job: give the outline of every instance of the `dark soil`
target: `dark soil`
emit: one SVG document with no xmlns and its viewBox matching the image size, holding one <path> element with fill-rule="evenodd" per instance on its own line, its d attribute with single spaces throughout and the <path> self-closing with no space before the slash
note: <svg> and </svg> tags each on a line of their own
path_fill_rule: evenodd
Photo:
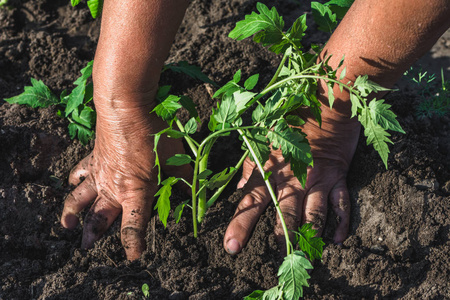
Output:
<svg viewBox="0 0 450 300">
<path fill-rule="evenodd" d="M 57 117 L 55 108 L 33 109 L 2 102 L 0 110 L 0 299 L 142 299 L 140 288 L 146 282 L 150 287 L 150 299 L 240 299 L 255 289 L 267 289 L 277 284 L 276 273 L 281 260 L 273 231 L 275 212 L 270 207 L 259 222 L 248 246 L 237 256 L 227 255 L 222 246 L 223 235 L 241 195 L 230 187 L 208 215 L 197 240 L 193 237 L 188 213 L 179 224 L 170 221 L 166 230 L 155 215 L 150 222 L 147 237 L 148 248 L 139 261 L 127 262 L 120 244 L 119 221 L 88 251 L 80 250 L 81 228 L 71 231 L 64 230 L 59 223 L 64 199 L 69 191 L 67 177 L 70 169 L 92 149 L 93 143 L 87 147 L 69 139 L 66 121 Z M 387 96 L 407 134 L 395 134 L 387 171 L 373 149 L 365 146 L 365 141 L 361 139 L 348 178 L 352 207 L 350 236 L 342 246 L 333 245 L 334 217 L 330 214 L 324 237 L 326 244 L 322 263 L 316 263 L 305 299 L 450 299 L 450 123 L 448 117 L 417 119 L 415 109 L 421 99 L 414 93 L 404 89 Z M 14 8 L 0 10 L 0 99 L 19 94 L 32 77 L 42 80 L 57 93 L 71 87 L 80 70 L 93 57 L 99 31 L 99 20 L 93 21 L 86 7 L 72 8 L 67 0 L 10 1 Z M 193 0 L 179 32 L 167 62 L 186 60 L 201 67 L 206 74 L 220 84 L 227 82 L 236 70 L 241 69 L 245 76 L 260 72 L 262 85 L 270 79 L 279 58 L 249 40 L 237 42 L 226 37 L 235 22 L 255 8 L 255 1 L 207 1 Z M 213 103 L 209 96 L 211 86 L 167 71 L 162 78 L 163 84 L 174 84 L 176 91 L 191 96 L 198 105 L 203 121 L 207 118 Z M 236 160 L 240 151 L 238 143 L 225 142 L 215 151 L 211 169 L 220 170 L 224 168 L 223 162 Z M 278 8 L 288 24 L 297 16 L 308 10 L 309 2 L 300 5 L 289 1 L 263 1 Z M 439 64 L 449 65 L 450 40 L 448 35 L 439 41 Z M 327 35 L 318 32 L 311 23 L 311 34 L 306 43 L 327 41 Z M 434 54 L 426 56 L 429 62 L 436 65 Z M 185 195 L 177 194 L 173 201 L 182 201 Z"/>
</svg>

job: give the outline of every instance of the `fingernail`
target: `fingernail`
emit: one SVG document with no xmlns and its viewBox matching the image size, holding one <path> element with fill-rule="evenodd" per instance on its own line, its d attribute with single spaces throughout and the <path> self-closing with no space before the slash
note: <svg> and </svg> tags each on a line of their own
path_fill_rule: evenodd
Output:
<svg viewBox="0 0 450 300">
<path fill-rule="evenodd" d="M 230 239 L 227 243 L 227 252 L 233 255 L 241 251 L 241 246 L 239 242 L 235 239 Z"/>
<path fill-rule="evenodd" d="M 76 227 L 78 223 L 78 217 L 75 215 L 66 215 L 64 219 L 63 226 L 69 229 L 72 229 Z"/>
</svg>

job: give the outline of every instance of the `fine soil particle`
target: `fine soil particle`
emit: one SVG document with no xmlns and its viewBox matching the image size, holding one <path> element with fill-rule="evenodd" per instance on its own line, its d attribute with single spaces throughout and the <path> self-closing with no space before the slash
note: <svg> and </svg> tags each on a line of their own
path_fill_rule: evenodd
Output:
<svg viewBox="0 0 450 300">
<path fill-rule="evenodd" d="M 56 116 L 57 108 L 35 109 L 0 102 L 0 299 L 142 299 L 141 285 L 147 283 L 151 299 L 239 299 L 256 289 L 268 289 L 277 284 L 276 273 L 282 260 L 273 230 L 276 221 L 274 208 L 269 207 L 258 222 L 247 247 L 239 255 L 231 256 L 222 247 L 224 233 L 243 192 L 235 191 L 236 179 L 225 192 L 224 197 L 211 208 L 199 233 L 199 238 L 194 238 L 188 209 L 178 224 L 170 217 L 166 230 L 157 217 L 153 216 L 146 234 L 147 249 L 138 261 L 127 262 L 120 240 L 120 219 L 116 222 L 90 250 L 80 250 L 82 227 L 70 231 L 62 229 L 60 222 L 63 200 L 70 190 L 67 179 L 71 169 L 92 150 L 93 143 L 86 147 L 68 137 L 67 121 Z M 305 299 L 450 299 L 450 200 L 450 130 L 448 117 L 416 119 L 415 108 L 421 99 L 414 93 L 401 90 L 388 95 L 387 100 L 393 107 L 406 134 L 394 134 L 387 171 L 374 150 L 361 138 L 348 177 L 352 216 L 349 238 L 340 246 L 331 243 L 337 219 L 330 210 L 323 236 L 326 243 L 322 262 L 316 263 L 310 281 L 310 287 L 305 289 Z M 33 77 L 43 81 L 57 93 L 72 88 L 81 68 L 93 57 L 99 33 L 100 20 L 93 20 L 83 3 L 73 9 L 68 0 L 11 1 L 12 8 L 0 8 L 0 99 L 19 94 Z M 245 78 L 258 72 L 261 76 L 257 90 L 269 81 L 280 58 L 268 52 L 250 40 L 236 42 L 227 37 L 234 23 L 255 9 L 256 1 L 207 1 L 193 0 L 171 50 L 168 62 L 186 61 L 199 66 L 214 81 L 224 85 L 239 68 Z M 162 77 L 162 84 L 173 84 L 173 92 L 188 95 L 196 102 L 203 124 L 207 123 L 214 102 L 211 98 L 212 87 L 168 70 Z M 220 171 L 240 158 L 240 142 L 230 139 L 213 149 L 210 169 Z M 261 1 L 277 7 L 289 26 L 297 16 L 308 10 L 309 2 L 299 4 L 295 1 Z M 310 34 L 304 44 L 327 42 L 328 35 L 318 32 L 309 20 Z M 439 43 L 439 60 L 448 63 L 448 33 Z M 187 198 L 181 192 L 175 191 L 173 207 Z M 180 118 L 186 122 L 187 114 L 180 113 Z M 206 128 L 202 128 L 197 135 L 203 136 Z"/>
</svg>

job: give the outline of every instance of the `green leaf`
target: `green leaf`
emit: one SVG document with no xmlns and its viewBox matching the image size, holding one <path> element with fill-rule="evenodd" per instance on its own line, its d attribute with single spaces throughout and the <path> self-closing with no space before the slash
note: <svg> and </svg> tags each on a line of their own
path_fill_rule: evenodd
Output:
<svg viewBox="0 0 450 300">
<path fill-rule="evenodd" d="M 207 179 L 207 177 L 209 177 L 213 172 L 211 170 L 207 169 L 203 171 L 196 177 L 200 180 Z"/>
<path fill-rule="evenodd" d="M 254 74 L 256 75 L 253 75 L 246 80 L 244 84 L 245 89 L 249 90 L 253 89 L 256 85 L 258 81 L 259 77 L 259 74 Z"/>
<path fill-rule="evenodd" d="M 249 295 L 244 298 L 244 300 L 273 300 L 284 299 L 282 298 L 281 298 L 283 291 L 279 285 L 276 286 L 266 291 L 256 290 Z"/>
<path fill-rule="evenodd" d="M 368 75 L 363 75 L 365 76 L 358 76 L 354 83 L 354 87 L 356 87 L 360 92 L 363 97 L 367 97 L 370 93 L 375 92 L 373 93 L 384 91 L 390 91 L 390 89 L 386 88 L 385 88 L 374 82 L 368 79 Z"/>
<path fill-rule="evenodd" d="M 323 248 L 325 244 L 320 237 L 315 237 L 317 230 L 312 229 L 312 223 L 308 223 L 299 228 L 299 232 L 295 232 L 300 249 L 308 255 L 310 260 L 312 261 L 316 259 L 320 260 L 322 258 Z"/>
<path fill-rule="evenodd" d="M 270 149 L 268 141 L 266 136 L 262 135 L 259 130 L 252 130 L 252 132 L 247 132 L 246 136 L 252 149 L 251 153 L 253 152 L 257 159 L 263 166 L 268 159 L 269 159 Z M 255 159 L 252 154 L 250 154 L 250 158 L 254 161 L 255 161 Z"/>
<path fill-rule="evenodd" d="M 391 130 L 403 133 L 405 133 L 401 126 L 396 119 L 396 115 L 390 109 L 391 105 L 384 103 L 384 100 L 377 100 L 373 99 L 369 104 L 369 109 L 373 120 L 382 127 L 387 130 Z"/>
<path fill-rule="evenodd" d="M 154 209 L 158 211 L 158 215 L 164 226 L 165 228 L 167 225 L 167 221 L 170 210 L 170 198 L 172 190 L 172 186 L 176 183 L 177 183 L 179 179 L 174 177 L 170 177 L 168 178 L 162 182 L 162 186 L 155 195 L 155 197 L 159 196 L 158 200 L 154 208 Z"/>
<path fill-rule="evenodd" d="M 352 113 L 351 118 L 355 117 L 357 115 L 358 109 L 362 109 L 363 108 L 360 100 L 356 94 L 352 92 L 350 94 L 350 100 L 352 104 L 351 111 Z"/>
<path fill-rule="evenodd" d="M 144 283 L 141 288 L 143 293 L 144 297 L 149 297 L 150 293 L 149 295 L 149 288 L 148 284 Z"/>
<path fill-rule="evenodd" d="M 268 132 L 267 136 L 273 147 L 275 149 L 281 148 L 285 162 L 291 164 L 291 168 L 295 175 L 303 186 L 305 186 L 306 180 L 306 168 L 313 165 L 311 150 L 307 140 L 304 137 L 298 130 L 294 130 L 288 126 L 285 120 L 280 120 L 274 128 Z"/>
<path fill-rule="evenodd" d="M 76 85 L 85 85 L 87 80 L 91 77 L 93 68 L 93 61 L 91 61 L 80 71 L 82 75 L 73 83 Z"/>
<path fill-rule="evenodd" d="M 215 82 L 208 78 L 208 76 L 201 71 L 201 68 L 195 65 L 192 65 L 185 61 L 181 61 L 177 63 L 172 63 L 165 66 L 163 70 L 164 71 L 168 69 L 178 73 L 183 73 L 195 79 L 197 79 L 203 81 L 203 82 L 213 84 L 211 85 L 218 86 Z"/>
<path fill-rule="evenodd" d="M 191 118 L 186 124 L 184 128 L 186 133 L 188 134 L 192 134 L 196 132 L 197 130 L 197 126 L 198 126 L 195 118 Z"/>
<path fill-rule="evenodd" d="M 237 92 L 233 93 L 233 97 L 236 105 L 236 110 L 239 114 L 247 108 L 247 104 L 255 97 L 256 93 L 254 93 L 246 91 L 235 91 Z"/>
<path fill-rule="evenodd" d="M 83 105 L 80 105 L 79 107 L 72 112 L 71 116 L 72 120 L 88 128 L 89 129 L 93 129 L 96 118 L 96 114 L 95 111 L 91 108 L 87 106 Z"/>
<path fill-rule="evenodd" d="M 164 85 L 159 87 L 157 92 L 156 99 L 158 102 L 159 103 L 163 102 L 169 95 L 169 94 L 171 87 L 170 85 Z"/>
<path fill-rule="evenodd" d="M 88 6 L 92 16 L 94 19 L 98 17 L 101 14 L 103 6 L 103 0 L 88 0 L 87 3 Z"/>
<path fill-rule="evenodd" d="M 296 20 L 289 30 L 288 29 L 287 35 L 291 43 L 297 47 L 297 48 L 301 48 L 302 47 L 301 42 L 307 28 L 306 21 L 306 14 L 303 14 Z M 287 49 L 283 49 L 284 52 Z"/>
<path fill-rule="evenodd" d="M 181 132 L 177 130 L 175 130 L 168 128 L 169 129 L 165 132 L 168 137 L 170 138 L 174 138 L 176 139 L 181 138 L 185 136 L 186 136 L 186 134 Z"/>
<path fill-rule="evenodd" d="M 328 93 L 328 99 L 330 107 L 330 109 L 331 109 L 334 103 L 335 98 L 333 89 L 334 85 L 333 83 L 328 81 L 327 83 Z"/>
<path fill-rule="evenodd" d="M 79 4 L 81 0 L 71 0 L 71 4 L 73 7 Z"/>
<path fill-rule="evenodd" d="M 22 104 L 30 106 L 34 108 L 39 107 L 49 107 L 47 106 L 58 104 L 60 101 L 42 81 L 31 78 L 32 86 L 25 86 L 24 91 L 22 94 L 7 99 L 3 99 L 7 102 L 13 104 Z"/>
<path fill-rule="evenodd" d="M 274 7 L 270 11 L 264 4 L 257 2 L 257 9 L 259 13 L 254 12 L 250 15 L 246 15 L 244 20 L 237 22 L 235 28 L 229 33 L 229 37 L 238 40 L 242 40 L 251 36 L 254 35 L 254 41 L 260 43 L 264 46 L 269 46 L 275 44 L 285 43 L 283 32 L 284 22 Z"/>
<path fill-rule="evenodd" d="M 190 97 L 182 95 L 179 102 L 189 113 L 191 117 L 198 119 L 198 121 L 200 121 L 198 118 L 198 113 L 196 109 L 196 106 Z"/>
<path fill-rule="evenodd" d="M 84 145 L 87 145 L 89 141 L 94 135 L 94 131 L 80 124 L 76 123 L 70 123 L 68 127 L 69 133 L 69 135 L 73 140 L 76 136 L 80 142 Z"/>
<path fill-rule="evenodd" d="M 212 190 L 220 187 L 227 183 L 234 175 L 236 173 L 236 169 L 234 167 L 230 167 L 225 169 L 221 172 L 214 175 L 209 181 L 205 183 L 208 188 Z"/>
<path fill-rule="evenodd" d="M 331 33 L 335 29 L 337 25 L 337 21 L 336 16 L 328 7 L 318 2 L 311 2 L 312 15 L 313 15 L 314 20 L 317 24 L 318 25 L 318 29 L 322 31 Z"/>
<path fill-rule="evenodd" d="M 372 121 L 371 115 L 367 107 L 361 111 L 361 113 L 358 118 L 364 128 L 364 133 L 367 138 L 367 145 L 373 145 L 374 149 L 378 152 L 387 170 L 387 162 L 388 156 L 390 152 L 387 143 L 394 143 L 388 138 L 390 135 L 384 128 L 377 124 Z"/>
<path fill-rule="evenodd" d="M 180 221 L 182 213 L 186 204 L 190 201 L 188 200 L 186 200 L 175 208 L 174 212 L 173 216 L 174 215 L 175 222 L 178 224 L 179 220 Z"/>
<path fill-rule="evenodd" d="M 189 155 L 185 154 L 175 154 L 175 155 L 166 160 L 166 165 L 170 165 L 179 166 L 183 165 L 188 164 L 191 162 L 192 162 L 192 158 Z"/>
<path fill-rule="evenodd" d="M 165 121 L 169 122 L 173 120 L 175 117 L 177 110 L 183 106 L 177 102 L 180 100 L 180 97 L 173 95 L 168 95 L 165 99 L 152 110 L 152 112 L 154 112 Z"/>
<path fill-rule="evenodd" d="M 284 299 L 298 299 L 303 296 L 303 286 L 309 287 L 307 281 L 310 277 L 308 274 L 307 269 L 313 269 L 312 265 L 305 256 L 303 252 L 299 251 L 294 251 L 294 253 L 290 254 L 285 257 L 283 262 L 279 269 L 278 273 L 280 285 L 283 284 L 283 293 Z"/>
<path fill-rule="evenodd" d="M 83 103 L 85 95 L 86 81 L 82 81 L 84 82 L 82 83 L 73 89 L 69 96 L 69 97 L 66 108 L 65 109 L 65 117 L 67 117 L 76 109 Z"/>
<path fill-rule="evenodd" d="M 237 84 L 239 83 L 241 76 L 241 70 L 238 70 L 234 75 L 232 80 L 228 82 L 222 87 L 214 93 L 213 98 L 218 98 L 222 96 L 222 95 L 229 96 L 236 92 L 237 91 L 242 90 L 244 89 Z"/>
<path fill-rule="evenodd" d="M 164 132 L 168 130 L 168 128 L 167 128 L 156 134 L 155 133 L 154 140 L 154 146 L 153 151 L 155 155 L 155 166 L 153 167 L 157 167 L 158 171 L 157 173 L 158 185 L 161 183 L 161 167 L 158 154 L 157 147 L 161 136 Z"/>
<path fill-rule="evenodd" d="M 225 97 L 221 103 L 220 104 L 219 108 L 215 111 L 214 115 L 213 115 L 215 119 L 219 124 L 228 123 L 232 123 L 236 118 L 238 116 L 237 111 L 237 107 L 234 101 L 231 97 Z"/>
<path fill-rule="evenodd" d="M 332 0 L 326 3 L 325 3 L 336 15 L 338 19 L 343 19 L 348 10 L 351 6 L 353 4 L 354 0 Z"/>
<path fill-rule="evenodd" d="M 287 122 L 287 123 L 292 126 L 301 126 L 305 124 L 305 121 L 303 119 L 296 115 L 289 115 L 285 118 Z"/>
</svg>

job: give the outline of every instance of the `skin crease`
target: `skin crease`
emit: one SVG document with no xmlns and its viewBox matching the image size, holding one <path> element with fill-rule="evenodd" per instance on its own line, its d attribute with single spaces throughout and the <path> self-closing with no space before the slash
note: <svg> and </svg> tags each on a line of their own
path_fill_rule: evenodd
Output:
<svg viewBox="0 0 450 300">
<path fill-rule="evenodd" d="M 100 37 L 95 57 L 93 77 L 95 87 L 94 100 L 97 114 L 96 142 L 93 152 L 78 164 L 71 173 L 69 180 L 77 188 L 66 198 L 61 222 L 65 228 L 74 228 L 78 222 L 77 214 L 91 204 L 83 232 L 82 247 L 89 248 L 97 241 L 122 211 L 122 242 L 129 260 L 138 259 L 145 247 L 144 234 L 152 210 L 153 196 L 157 190 L 153 151 L 153 139 L 149 134 L 157 132 L 165 127 L 164 122 L 148 112 L 152 110 L 160 72 L 188 3 L 184 0 L 139 0 L 119 1 L 105 0 Z M 345 53 L 346 81 L 352 81 L 359 75 L 368 74 L 371 79 L 389 88 L 413 62 L 427 51 L 450 25 L 450 2 L 446 0 L 421 1 L 403 0 L 357 0 L 328 42 L 322 54 L 333 54 L 329 64 L 335 68 Z M 333 240 L 339 244 L 347 237 L 350 215 L 350 205 L 346 182 L 346 175 L 357 144 L 360 128 L 358 121 L 349 118 L 350 110 L 348 94 L 334 90 L 336 98 L 332 111 L 327 107 L 326 86 L 320 82 L 319 97 L 323 104 L 322 127 L 312 120 L 308 111 L 298 111 L 308 122 L 302 127 L 310 142 L 314 159 L 314 168 L 308 169 L 307 186 L 303 189 L 278 151 L 273 151 L 265 169 L 272 171 L 271 179 L 289 228 L 293 229 L 301 223 L 312 222 L 321 234 L 325 223 L 328 201 L 340 220 Z M 231 254 L 238 253 L 246 244 L 259 217 L 271 200 L 258 172 L 250 162 L 246 161 L 239 187 L 244 187 L 245 194 L 224 236 L 224 247 Z M 176 153 L 184 153 L 180 141 L 161 139 L 159 151 L 167 156 L 160 158 L 161 163 Z M 193 172 L 187 167 L 162 168 L 166 174 L 179 177 Z M 277 225 L 274 232 L 282 239 L 282 229 Z"/>
</svg>

